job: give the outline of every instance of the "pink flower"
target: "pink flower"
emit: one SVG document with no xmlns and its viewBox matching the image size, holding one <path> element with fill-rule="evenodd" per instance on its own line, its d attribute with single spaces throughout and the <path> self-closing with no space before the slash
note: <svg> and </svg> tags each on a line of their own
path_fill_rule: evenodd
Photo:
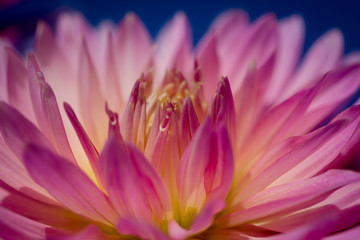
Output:
<svg viewBox="0 0 360 240">
<path fill-rule="evenodd" d="M 251 24 L 245 11 L 235 10 L 226 12 L 217 18 L 196 48 L 192 49 L 190 28 L 185 15 L 179 12 L 162 30 L 154 43 L 137 15 L 129 13 L 117 27 L 107 21 L 93 30 L 80 14 L 63 14 L 58 20 L 55 34 L 42 22 L 37 26 L 35 46 L 26 63 L 7 41 L 0 40 L 0 154 L 1 200 L 0 237 L 6 239 L 131 239 L 135 236 L 144 239 L 244 239 L 255 238 L 286 239 L 354 239 L 360 235 L 360 173 L 342 168 L 358 155 L 360 135 L 360 105 L 355 105 L 334 116 L 356 96 L 360 83 L 360 55 L 356 53 L 344 56 L 342 34 L 337 30 L 331 30 L 317 40 L 300 62 L 304 33 L 304 24 L 301 16 L 293 16 L 279 21 L 271 14 L 266 14 Z"/>
</svg>

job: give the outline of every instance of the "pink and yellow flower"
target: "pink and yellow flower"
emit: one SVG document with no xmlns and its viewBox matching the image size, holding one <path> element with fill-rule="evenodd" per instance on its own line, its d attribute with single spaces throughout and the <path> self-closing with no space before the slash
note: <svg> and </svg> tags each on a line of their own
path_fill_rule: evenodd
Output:
<svg viewBox="0 0 360 240">
<path fill-rule="evenodd" d="M 273 14 L 266 14 L 251 24 L 245 11 L 233 10 L 218 16 L 194 51 L 191 42 L 191 31 L 185 15 L 179 12 L 162 30 L 154 43 L 138 17 L 131 12 L 117 25 L 105 22 L 93 30 L 80 14 L 64 14 L 59 17 L 55 33 L 43 22 L 38 23 L 35 45 L 25 63 L 9 42 L 0 39 L 0 144 L 1 178 L 0 237 L 4 239 L 192 239 L 327 239 L 353 239 L 360 235 L 360 173 L 341 168 L 359 154 L 358 145 L 360 138 L 360 105 L 354 105 L 339 113 L 357 94 L 360 84 L 360 54 L 343 55 L 343 35 L 337 30 L 331 30 L 317 40 L 300 62 L 304 33 L 304 24 L 301 16 L 292 16 L 279 21 Z"/>
</svg>

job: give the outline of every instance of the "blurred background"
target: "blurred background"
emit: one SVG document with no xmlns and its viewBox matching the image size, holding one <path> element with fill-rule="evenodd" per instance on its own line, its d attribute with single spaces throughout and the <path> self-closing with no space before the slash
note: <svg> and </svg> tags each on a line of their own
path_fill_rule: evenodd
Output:
<svg viewBox="0 0 360 240">
<path fill-rule="evenodd" d="M 132 11 L 138 14 L 147 27 L 151 35 L 155 37 L 161 26 L 172 17 L 176 11 L 181 10 L 187 14 L 193 30 L 194 45 L 196 44 L 207 29 L 212 20 L 220 13 L 225 10 L 231 8 L 242 8 L 248 12 L 252 20 L 254 20 L 263 14 L 270 11 L 275 13 L 280 19 L 288 16 L 292 14 L 300 14 L 305 18 L 306 28 L 305 50 L 320 36 L 329 29 L 334 28 L 338 28 L 343 32 L 345 40 L 345 51 L 349 52 L 353 50 L 360 49 L 360 1 L 340 0 L 295 0 L 291 1 L 287 0 L 265 1 L 256 0 L 248 1 L 234 1 L 226 0 L 216 1 L 212 0 L 186 1 L 154 1 L 138 0 L 134 1 L 86 0 L 77 0 L 73 1 L 65 0 L 52 1 L 36 0 L 0 0 L 0 34 L 5 34 L 15 40 L 29 36 L 33 34 L 35 30 L 36 23 L 39 19 L 43 19 L 53 25 L 57 14 L 62 11 L 76 10 L 81 11 L 90 22 L 94 25 L 98 24 L 101 20 L 110 19 L 117 23 L 127 12 Z"/>
</svg>

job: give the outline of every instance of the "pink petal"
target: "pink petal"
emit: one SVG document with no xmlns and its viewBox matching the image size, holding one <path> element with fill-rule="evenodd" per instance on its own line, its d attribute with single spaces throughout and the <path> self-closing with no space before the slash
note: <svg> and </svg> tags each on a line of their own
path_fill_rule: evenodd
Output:
<svg viewBox="0 0 360 240">
<path fill-rule="evenodd" d="M 228 78 L 224 76 L 221 80 L 218 85 L 218 87 L 210 104 L 209 109 L 209 114 L 214 124 L 215 125 L 219 126 L 223 125 L 228 127 L 228 132 L 232 133 L 236 131 L 235 114 L 234 101 Z"/>
<path fill-rule="evenodd" d="M 344 232 L 337 233 L 333 235 L 329 236 L 323 239 L 326 240 L 352 240 L 358 238 L 360 234 L 360 226 L 356 226 L 358 227 L 354 227 L 348 230 L 342 231 Z"/>
<path fill-rule="evenodd" d="M 154 221 L 159 223 L 166 217 L 165 214 L 170 208 L 170 200 L 165 183 L 142 154 L 132 145 L 125 146 L 115 138 L 110 137 L 103 150 L 100 156 L 99 164 L 103 178 L 104 185 L 107 189 L 110 198 L 119 214 L 123 217 L 129 217 L 137 219 L 141 219 L 150 222 Z"/>
<path fill-rule="evenodd" d="M 263 101 L 264 94 L 269 85 L 270 77 L 275 61 L 275 55 L 272 56 L 258 69 L 254 60 L 249 65 L 247 72 L 242 85 L 238 90 L 238 91 L 233 94 L 234 98 L 236 115 L 236 129 L 237 133 L 236 136 L 235 147 L 236 151 L 240 150 L 245 138 L 246 138 L 258 118 L 260 113 L 264 110 Z"/>
<path fill-rule="evenodd" d="M 144 101 L 144 96 L 145 92 L 146 84 L 139 79 L 135 83 L 131 92 L 129 99 L 122 115 L 122 118 L 120 123 L 120 127 L 121 133 L 125 141 L 129 141 L 136 145 L 140 149 L 145 149 L 145 140 L 146 118 L 146 101 Z"/>
<path fill-rule="evenodd" d="M 311 102 L 316 95 L 322 83 L 321 81 L 317 86 L 301 92 L 295 95 L 272 109 L 258 120 L 248 135 L 248 139 L 245 139 L 245 143 L 242 147 L 238 159 L 238 164 L 242 166 L 242 168 L 249 169 L 251 165 L 256 160 L 255 156 L 261 156 L 262 151 L 268 150 L 271 146 L 275 146 L 285 139 L 291 136 L 290 133 L 309 106 Z"/>
<path fill-rule="evenodd" d="M 90 28 L 87 23 L 85 18 L 79 13 L 61 13 L 57 19 L 56 26 L 56 42 L 59 48 L 66 58 L 66 61 L 68 61 L 71 68 L 75 70 L 79 68 L 79 63 L 80 51 L 82 43 L 82 39 L 84 38 L 89 42 Z"/>
<path fill-rule="evenodd" d="M 228 46 L 229 48 L 230 43 L 236 39 L 236 35 L 243 30 L 244 26 L 249 23 L 249 18 L 248 13 L 240 9 L 232 9 L 224 12 L 219 15 L 214 21 L 211 25 L 209 32 L 217 32 L 219 36 L 224 36 L 221 38 L 223 42 L 224 40 L 224 46 Z"/>
<path fill-rule="evenodd" d="M 28 70 L 29 68 L 30 82 L 31 98 L 36 116 L 39 122 L 39 126 L 51 141 L 59 154 L 66 158 L 76 164 L 76 162 L 69 144 L 59 110 L 56 98 L 53 91 L 50 86 L 46 83 L 42 73 L 39 68 L 35 58 L 31 53 L 29 56 Z"/>
<path fill-rule="evenodd" d="M 51 150 L 55 151 L 51 144 L 43 134 L 28 120 L 20 113 L 15 109 L 9 105 L 3 102 L 0 102 L 0 131 L 4 139 L 8 146 L 15 154 L 19 159 L 22 159 L 24 149 L 28 143 L 35 142 L 40 145 Z"/>
<path fill-rule="evenodd" d="M 192 39 L 190 26 L 187 19 L 186 15 L 182 12 L 178 12 L 169 23 L 162 28 L 157 38 L 157 53 L 155 61 L 157 74 L 158 78 L 157 81 L 161 80 L 164 76 L 166 70 L 171 70 L 175 69 L 181 71 L 184 75 L 186 79 L 190 79 L 192 67 L 194 62 L 192 54 Z"/>
<path fill-rule="evenodd" d="M 31 240 L 46 239 L 46 229 L 48 226 L 37 222 L 12 212 L 0 206 L 0 238 L 7 240 L 13 240 L 24 239 Z"/>
<path fill-rule="evenodd" d="M 0 177 L 4 185 L 8 185 L 8 187 L 12 188 L 20 192 L 25 195 L 38 200 L 44 202 L 51 204 L 58 205 L 57 201 L 45 190 L 41 187 L 35 183 L 29 175 L 20 159 L 17 158 L 12 151 L 8 148 L 0 135 L 0 166 L 1 164 L 0 173 Z"/>
<path fill-rule="evenodd" d="M 180 129 L 182 129 L 182 131 L 180 131 L 181 139 L 179 142 L 181 146 L 180 147 L 180 151 L 183 152 L 193 137 L 200 124 L 190 97 L 186 97 L 183 104 L 180 122 Z"/>
<path fill-rule="evenodd" d="M 268 239 L 275 240 L 284 240 L 291 239 L 295 240 L 312 239 L 322 239 L 330 232 L 336 221 L 336 215 L 331 214 L 327 214 L 326 216 L 322 218 L 318 218 L 317 221 L 314 221 L 304 225 L 292 231 L 272 237 Z"/>
<path fill-rule="evenodd" d="M 204 90 L 204 95 L 205 99 L 210 100 L 213 93 L 216 89 L 217 82 L 220 77 L 220 63 L 217 52 L 217 38 L 215 34 L 213 34 L 199 43 L 197 57 L 202 77 L 201 81 L 204 81 L 202 86 Z"/>
<path fill-rule="evenodd" d="M 322 148 L 315 152 L 308 158 L 303 161 L 295 168 L 289 171 L 271 185 L 275 185 L 289 182 L 300 179 L 303 179 L 314 176 L 325 169 L 329 167 L 335 159 L 347 145 L 351 137 L 359 126 L 360 118 L 360 106 L 355 106 L 348 109 L 335 120 L 333 124 L 335 124 L 338 122 L 347 121 L 347 126 L 341 130 L 337 135 L 328 140 L 328 141 Z M 316 164 L 314 167 L 314 162 Z"/>
<path fill-rule="evenodd" d="M 336 157 L 346 142 L 347 135 L 341 135 L 341 132 L 346 130 L 349 125 L 343 120 L 327 126 L 314 132 L 302 137 L 294 138 L 288 140 L 277 149 L 260 159 L 250 171 L 249 176 L 251 176 L 250 183 L 241 192 L 236 198 L 235 202 L 236 202 L 245 197 L 249 196 L 266 187 L 279 185 L 300 179 L 313 176 Z M 293 172 L 300 171 L 304 174 L 303 175 L 299 174 L 287 175 L 289 172 Z M 314 167 L 314 163 L 320 167 Z M 283 177 L 288 175 L 287 179 Z"/>
<path fill-rule="evenodd" d="M 225 128 L 215 129 L 212 126 L 210 120 L 207 118 L 195 135 L 192 141 L 186 150 L 181 160 L 178 170 L 177 177 L 177 181 L 180 197 L 180 210 L 184 215 L 189 207 L 197 209 L 199 212 L 199 222 L 195 219 L 190 228 L 194 228 L 194 231 L 201 231 L 208 227 L 207 221 L 211 221 L 216 213 L 221 210 L 218 203 L 224 199 L 228 193 L 232 184 L 233 168 L 233 160 L 230 142 L 227 132 Z M 214 203 L 215 208 L 210 207 L 211 211 L 210 216 L 206 208 L 213 205 L 210 203 Z"/>
<path fill-rule="evenodd" d="M 233 91 L 236 92 L 241 85 L 246 74 L 248 65 L 251 61 L 255 60 L 258 66 L 261 67 L 274 54 L 276 50 L 277 36 L 277 28 L 276 21 L 274 16 L 270 14 L 263 16 L 256 21 L 249 31 L 249 33 L 241 37 L 245 37 L 245 40 L 240 44 L 241 48 L 237 51 L 233 50 L 236 57 L 232 60 L 228 58 L 225 62 L 224 60 L 223 68 L 219 74 L 227 74 L 231 82 Z"/>
<path fill-rule="evenodd" d="M 220 64 L 221 70 L 219 73 L 220 74 L 228 75 L 230 73 L 226 69 L 230 63 L 236 60 L 237 54 L 241 51 L 246 40 L 244 37 L 248 32 L 249 16 L 245 11 L 241 10 L 229 10 L 219 15 L 214 21 L 211 26 L 209 31 L 201 41 L 202 42 L 206 42 L 210 39 L 215 35 L 216 37 L 217 47 L 216 51 L 220 60 Z"/>
<path fill-rule="evenodd" d="M 3 86 L 7 86 L 7 54 L 5 53 L 7 48 L 11 48 L 11 44 L 6 40 L 2 38 L 0 38 L 0 85 Z M 4 87 L 0 88 L 0 100 L 3 101 L 7 101 L 8 99 L 8 91 L 7 87 Z"/>
<path fill-rule="evenodd" d="M 82 147 L 85 152 L 88 161 L 85 161 L 87 168 L 91 168 L 95 175 L 99 180 L 99 174 L 97 168 L 97 163 L 99 155 L 99 154 L 96 148 L 87 134 L 76 116 L 75 112 L 73 110 L 70 105 L 65 102 L 64 104 L 64 108 L 69 119 L 80 141 Z M 90 164 L 90 166 L 87 165 Z"/>
<path fill-rule="evenodd" d="M 162 108 L 159 103 L 158 102 L 156 107 L 155 107 L 153 123 L 152 124 L 148 138 L 147 144 L 145 149 L 144 154 L 145 155 L 147 159 L 151 159 L 151 156 L 153 152 L 155 143 L 159 132 L 160 127 L 159 129 L 161 118 Z"/>
<path fill-rule="evenodd" d="M 135 236 L 143 239 L 156 240 L 169 240 L 169 238 L 162 232 L 147 222 L 145 222 L 141 220 L 136 220 L 128 218 L 124 218 L 120 219 L 117 225 L 117 230 L 122 234 Z"/>
<path fill-rule="evenodd" d="M 284 94 L 282 99 L 285 99 L 293 94 L 297 92 L 301 89 L 314 83 L 316 79 L 332 69 L 339 61 L 342 56 L 343 52 L 343 39 L 342 35 L 340 31 L 335 29 L 328 32 L 316 41 L 308 51 L 302 64 L 286 90 Z"/>
<path fill-rule="evenodd" d="M 80 229 L 89 223 L 87 220 L 62 207 L 49 204 L 39 201 L 15 191 L 10 192 L 0 189 L 0 195 L 4 195 L 4 197 L 1 196 L 1 206 L 15 213 L 41 223 L 58 228 L 73 230 Z"/>
<path fill-rule="evenodd" d="M 276 102 L 279 97 L 279 95 L 287 83 L 287 81 L 294 71 L 302 52 L 302 46 L 304 41 L 305 31 L 305 26 L 304 21 L 301 16 L 297 15 L 293 15 L 280 21 L 278 27 L 279 33 L 279 38 L 278 47 L 276 55 L 276 64 L 274 68 L 274 71 L 271 77 L 271 83 L 266 91 L 265 100 L 267 104 L 274 102 Z"/>
<path fill-rule="evenodd" d="M 36 33 L 36 38 L 35 42 L 34 51 L 36 56 L 39 61 L 40 65 L 46 67 L 44 68 L 49 68 L 54 67 L 50 65 L 54 65 L 59 64 L 59 61 L 63 62 L 65 60 L 61 54 L 56 42 L 56 41 L 50 28 L 45 22 L 39 22 L 37 26 Z"/>
<path fill-rule="evenodd" d="M 105 141 L 106 137 L 107 124 L 108 120 L 106 115 L 104 111 L 105 100 L 100 90 L 99 79 L 91 58 L 90 57 L 86 43 L 83 41 L 81 46 L 79 70 L 79 92 L 80 102 L 88 104 L 85 106 L 80 106 L 81 114 L 84 126 L 95 146 L 100 149 Z"/>
<path fill-rule="evenodd" d="M 115 223 L 117 218 L 116 214 L 108 199 L 95 185 L 80 169 L 64 159 L 40 147 L 34 145 L 30 145 L 25 152 L 24 157 L 25 165 L 31 176 L 39 185 L 43 187 L 62 204 L 76 213 L 94 220 L 106 223 L 106 224 Z"/>
<path fill-rule="evenodd" d="M 216 200 L 211 202 L 207 202 L 201 211 L 195 218 L 190 228 L 188 229 L 184 229 L 178 225 L 178 223 L 174 220 L 170 221 L 169 226 L 169 235 L 174 239 L 183 239 L 188 238 L 188 237 L 199 233 L 205 230 L 210 227 L 210 226 L 213 222 L 214 218 L 215 215 L 224 209 L 226 205 L 224 201 L 222 200 Z"/>
<path fill-rule="evenodd" d="M 207 240 L 217 240 L 221 239 L 228 240 L 247 240 L 251 239 L 250 237 L 246 235 L 241 232 L 235 230 L 229 229 L 210 229 L 204 234 Z"/>
<path fill-rule="evenodd" d="M 360 177 L 358 173 L 346 170 L 330 170 L 330 171 L 315 177 L 303 180 L 266 189 L 241 202 L 241 206 L 242 210 L 235 211 L 219 219 L 218 222 L 227 226 L 233 226 L 270 216 L 279 213 L 293 212 L 296 210 L 312 205 L 320 200 L 325 196 L 338 188 L 353 182 L 359 181 Z"/>
<path fill-rule="evenodd" d="M 159 125 L 153 125 L 152 128 L 158 128 L 153 132 L 157 131 L 157 135 L 154 139 L 154 143 L 150 143 L 147 147 L 146 151 L 150 153 L 149 159 L 152 165 L 157 171 L 164 180 L 168 187 L 173 198 L 177 198 L 176 175 L 183 149 L 178 147 L 183 147 L 181 141 L 180 143 L 181 138 L 179 124 L 173 105 L 170 103 L 166 106 L 164 106 L 163 112 L 160 120 L 159 121 Z"/>
<path fill-rule="evenodd" d="M 273 231 L 284 232 L 284 233 L 289 232 L 304 225 L 307 223 L 314 223 L 319 220 L 320 216 L 325 217 L 329 214 L 338 214 L 339 209 L 332 205 L 327 205 L 320 207 L 315 207 L 311 206 L 309 210 L 301 210 L 299 213 L 297 212 L 294 213 L 279 219 L 274 219 L 268 223 L 261 225 L 262 227 L 273 230 Z"/>
<path fill-rule="evenodd" d="M 76 78 L 78 73 L 73 69 L 71 64 L 67 60 L 60 49 L 50 28 L 45 22 L 39 22 L 36 31 L 34 53 L 41 69 L 47 81 L 54 91 L 60 102 L 66 101 L 70 103 L 74 106 L 75 110 L 79 110 L 79 100 L 77 97 L 78 88 L 77 84 L 78 82 Z"/>
<path fill-rule="evenodd" d="M 7 57 L 6 62 L 7 69 L 6 70 L 7 83 L 1 86 L 7 89 L 8 103 L 20 111 L 31 121 L 36 122 L 35 118 L 31 103 L 29 92 L 29 83 L 26 78 L 27 74 L 26 73 L 26 69 L 23 62 L 22 63 L 21 57 L 16 54 L 15 51 L 9 48 L 5 48 L 5 56 Z"/>
<path fill-rule="evenodd" d="M 337 69 L 327 74 L 321 87 L 318 93 L 313 100 L 305 114 L 304 113 L 300 120 L 304 124 L 299 124 L 292 130 L 290 134 L 294 135 L 298 135 L 309 131 L 316 127 L 324 121 L 328 117 L 336 113 L 339 108 L 343 108 L 344 104 L 347 104 L 354 96 L 358 90 L 360 85 L 360 69 L 359 65 L 354 65 L 346 67 Z M 338 94 L 340 92 L 343 94 Z"/>
<path fill-rule="evenodd" d="M 116 57 L 115 42 L 113 34 L 110 30 L 106 30 L 106 37 L 105 42 L 101 44 L 106 46 L 104 55 L 105 55 L 103 62 L 104 62 L 103 71 L 102 77 L 100 77 L 105 83 L 106 100 L 110 107 L 116 111 L 120 111 L 124 104 L 124 100 L 123 94 L 121 90 L 120 85 L 123 81 L 119 81 L 119 74 L 117 68 L 116 61 Z"/>
<path fill-rule="evenodd" d="M 116 62 L 118 71 L 118 75 L 121 81 L 120 89 L 123 97 L 127 99 L 134 83 L 140 76 L 142 72 L 146 71 L 150 66 L 150 62 L 152 58 L 152 49 L 150 36 L 145 27 L 137 15 L 130 12 L 124 18 L 116 30 L 115 40 Z"/>
<path fill-rule="evenodd" d="M 113 236 L 107 235 L 103 232 L 95 225 L 90 225 L 83 230 L 76 233 L 66 234 L 67 233 L 62 234 L 58 234 L 51 232 L 49 232 L 49 237 L 46 239 L 51 240 L 84 240 L 82 239 L 91 240 L 107 240 L 114 239 Z"/>
</svg>

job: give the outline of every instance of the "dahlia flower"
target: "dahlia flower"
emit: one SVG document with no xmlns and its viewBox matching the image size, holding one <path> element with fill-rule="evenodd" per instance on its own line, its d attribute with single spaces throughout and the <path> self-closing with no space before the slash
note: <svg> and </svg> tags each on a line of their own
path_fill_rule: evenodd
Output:
<svg viewBox="0 0 360 240">
<path fill-rule="evenodd" d="M 354 239 L 360 235 L 360 173 L 343 167 L 358 156 L 360 104 L 343 109 L 354 101 L 360 85 L 360 53 L 344 55 L 342 33 L 332 29 L 319 38 L 300 60 L 305 31 L 302 18 L 296 15 L 280 20 L 269 13 L 250 23 L 247 13 L 240 10 L 224 12 L 216 19 L 193 51 L 190 27 L 184 13 L 177 13 L 153 41 L 140 19 L 133 13 L 127 14 L 118 26 L 106 21 L 94 29 L 78 13 L 65 13 L 59 17 L 54 32 L 44 21 L 38 24 L 33 48 L 23 58 L 6 39 L 0 40 L 0 145 L 1 176 L 0 238 L 5 239 L 262 239 Z"/>
</svg>

